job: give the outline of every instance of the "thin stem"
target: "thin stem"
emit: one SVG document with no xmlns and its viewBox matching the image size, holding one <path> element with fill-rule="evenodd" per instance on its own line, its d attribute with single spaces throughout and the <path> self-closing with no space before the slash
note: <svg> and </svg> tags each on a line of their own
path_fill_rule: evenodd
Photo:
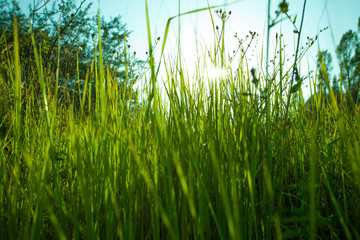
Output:
<svg viewBox="0 0 360 240">
<path fill-rule="evenodd" d="M 290 84 L 290 90 L 291 90 L 292 87 L 293 85 L 295 73 L 297 76 L 298 72 L 297 67 L 296 68 L 297 63 L 297 59 L 299 51 L 300 41 L 303 24 L 304 17 L 306 4 L 306 0 L 304 0 L 301 22 L 300 27 L 298 34 L 297 47 L 296 47 L 294 63 L 293 67 L 292 76 Z M 284 121 L 285 119 L 286 121 L 288 114 L 288 110 L 290 102 L 291 94 L 292 94 L 291 91 L 289 93 L 287 101 L 285 117 Z M 284 126 L 285 128 L 287 127 L 285 126 Z M 285 135 L 285 130 L 284 133 Z"/>
</svg>

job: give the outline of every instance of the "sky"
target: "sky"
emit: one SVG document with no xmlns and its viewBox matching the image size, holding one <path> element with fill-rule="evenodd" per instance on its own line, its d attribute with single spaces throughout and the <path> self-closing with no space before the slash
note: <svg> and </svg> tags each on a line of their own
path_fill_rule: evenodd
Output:
<svg viewBox="0 0 360 240">
<path fill-rule="evenodd" d="M 215 10 L 220 8 L 232 14 L 226 23 L 225 34 L 226 49 L 230 53 L 237 48 L 237 41 L 234 37 L 235 33 L 243 39 L 251 30 L 260 34 L 247 53 L 248 61 L 253 65 L 258 65 L 260 60 L 262 47 L 265 47 L 266 37 L 267 0 L 239 0 L 234 3 L 229 0 L 180 0 L 152 0 L 148 0 L 151 33 L 153 42 L 159 36 L 161 40 L 156 49 L 158 56 L 160 51 L 166 25 L 168 19 L 178 14 L 206 7 L 224 5 L 212 10 L 215 24 L 221 25 L 220 19 L 216 17 Z M 312 38 L 318 35 L 318 42 L 311 48 L 301 64 L 312 69 L 303 69 L 304 73 L 314 69 L 318 49 L 328 49 L 333 55 L 334 75 L 338 70 L 338 63 L 336 62 L 335 49 L 341 38 L 342 34 L 349 30 L 356 30 L 360 11 L 360 0 L 313 0 L 306 3 L 301 45 L 305 44 L 308 36 Z M 181 27 L 180 34 L 181 51 L 184 61 L 190 72 L 191 68 L 199 55 L 203 55 L 213 42 L 214 37 L 209 11 L 203 11 L 176 18 L 171 22 L 169 35 L 165 49 L 165 57 L 176 60 L 179 22 Z M 109 18 L 120 15 L 128 30 L 132 31 L 128 40 L 132 50 L 136 52 L 139 59 L 146 59 L 148 50 L 147 27 L 145 8 L 145 0 L 86 0 L 86 2 L 93 2 L 93 13 L 96 13 L 98 5 L 102 15 Z M 270 52 L 273 52 L 272 48 L 275 41 L 275 33 L 283 33 L 285 42 L 289 48 L 289 59 L 294 50 L 297 37 L 293 32 L 294 29 L 290 21 L 284 21 L 270 30 Z M 289 15 L 298 16 L 296 24 L 299 29 L 304 1 L 288 0 L 289 6 Z M 281 0 L 271 0 L 270 16 L 273 16 Z M 41 0 L 19 0 L 21 7 L 25 9 L 28 5 Z M 320 31 L 327 27 L 327 31 Z M 76 0 L 77 4 L 82 1 Z"/>
</svg>

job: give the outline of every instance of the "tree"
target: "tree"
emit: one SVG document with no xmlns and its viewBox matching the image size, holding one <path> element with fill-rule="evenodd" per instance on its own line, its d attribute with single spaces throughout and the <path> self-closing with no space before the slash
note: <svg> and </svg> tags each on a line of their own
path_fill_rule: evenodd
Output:
<svg viewBox="0 0 360 240">
<path fill-rule="evenodd" d="M 337 95 L 340 93 L 340 88 L 338 82 L 339 84 L 339 80 L 335 77 L 337 76 L 333 76 L 332 85 L 333 92 Z"/>
<path fill-rule="evenodd" d="M 354 78 L 355 82 L 354 91 L 355 91 L 357 95 L 359 95 L 360 85 L 360 40 L 358 37 L 358 41 L 355 49 L 355 53 L 351 61 L 352 67 L 353 65 L 355 69 L 354 72 Z M 358 27 L 358 35 L 360 32 L 360 18 L 359 16 Z"/>
<path fill-rule="evenodd" d="M 350 30 L 345 33 L 342 37 L 338 46 L 336 50 L 337 55 L 340 62 L 340 73 L 343 80 L 346 85 L 347 91 L 352 92 L 358 90 L 359 86 L 359 81 L 360 81 L 359 77 L 360 63 L 360 44 L 359 40 L 358 35 L 355 31 Z"/>
<path fill-rule="evenodd" d="M 8 65 L 7 61 L 6 61 L 13 46 L 13 42 L 14 20 L 16 16 L 18 22 L 22 22 L 25 21 L 25 15 L 21 13 L 20 8 L 17 2 L 13 0 L 10 4 L 7 0 L 0 0 L 0 63 L 4 71 L 6 69 L 6 65 Z M 25 34 L 23 28 L 19 28 L 19 35 L 22 36 Z"/>
<path fill-rule="evenodd" d="M 318 87 L 322 89 L 324 94 L 326 93 L 326 85 L 327 87 L 326 81 L 330 81 L 331 72 L 333 68 L 332 65 L 332 57 L 328 50 L 324 50 L 324 51 L 319 52 L 317 56 L 317 60 L 318 78 Z M 324 66 L 325 68 L 322 67 Z"/>
<path fill-rule="evenodd" d="M 59 71 L 60 87 L 73 88 L 75 80 L 77 80 L 79 71 L 80 78 L 84 78 L 96 56 L 95 53 L 95 47 L 98 51 L 98 17 L 90 14 L 92 3 L 86 4 L 86 0 L 82 0 L 79 5 L 72 0 L 53 1 L 52 7 L 47 0 L 39 12 L 39 6 L 30 6 L 30 11 L 31 15 L 27 18 L 21 12 L 16 1 L 0 0 L 0 32 L 4 34 L 6 40 L 0 40 L 0 49 L 6 53 L 0 55 L 0 59 L 6 59 L 9 54 L 12 38 L 13 20 L 16 15 L 21 26 L 19 33 L 21 39 L 20 46 L 21 51 L 22 77 L 23 81 L 27 81 L 33 77 L 32 73 L 36 72 L 34 59 L 34 55 L 29 26 L 26 20 L 30 20 L 32 29 L 38 49 L 41 53 L 44 73 L 50 88 L 55 82 L 55 74 L 57 67 L 57 59 L 60 58 L 60 67 Z M 131 32 L 126 29 L 126 25 L 121 21 L 121 17 L 118 16 L 109 20 L 100 17 L 102 46 L 103 56 L 105 68 L 109 69 L 112 74 L 112 78 L 119 84 L 119 87 L 123 87 L 126 75 L 128 82 L 134 83 L 137 79 L 136 75 L 139 65 L 144 63 L 136 59 L 135 54 L 128 52 L 125 57 L 125 46 L 126 38 Z M 129 65 L 125 74 L 125 62 Z M 60 51 L 58 51 L 58 44 L 60 44 Z M 93 76 L 92 78 L 90 82 L 94 80 Z"/>
</svg>

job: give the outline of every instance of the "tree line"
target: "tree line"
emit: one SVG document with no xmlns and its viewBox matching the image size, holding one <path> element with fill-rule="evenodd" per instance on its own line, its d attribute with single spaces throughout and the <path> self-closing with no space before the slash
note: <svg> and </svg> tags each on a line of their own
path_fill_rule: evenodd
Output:
<svg viewBox="0 0 360 240">
<path fill-rule="evenodd" d="M 14 26 L 16 22 L 18 31 L 21 78 L 21 108 L 24 116 L 27 106 L 41 111 L 43 104 L 41 89 L 32 38 L 34 38 L 37 51 L 41 57 L 41 69 L 46 87 L 48 102 L 52 97 L 58 104 L 72 105 L 76 115 L 79 111 L 80 103 L 80 97 L 83 91 L 87 87 L 85 103 L 86 114 L 93 112 L 97 101 L 96 87 L 96 70 L 99 66 L 99 32 L 101 36 L 103 64 L 106 72 L 103 81 L 113 81 L 118 87 L 118 92 L 125 96 L 125 102 L 130 105 L 130 109 L 138 109 L 138 93 L 134 86 L 147 70 L 146 61 L 139 60 L 127 40 L 131 32 L 127 28 L 120 15 L 110 18 L 99 17 L 98 12 L 93 10 L 91 1 L 83 0 L 77 4 L 74 0 L 61 0 L 57 1 L 43 0 L 34 1 L 29 7 L 29 14 L 24 14 L 17 0 L 0 0 L 0 136 L 5 136 L 11 132 L 11 118 L 15 101 L 13 87 L 13 81 L 15 69 L 14 62 Z M 56 100 L 54 93 L 57 92 Z"/>
<path fill-rule="evenodd" d="M 320 51 L 317 56 L 317 61 L 318 77 L 317 79 L 318 87 L 325 95 L 329 93 L 326 82 L 329 81 L 331 87 L 336 95 L 338 95 L 342 92 L 351 97 L 356 104 L 359 100 L 360 82 L 360 40 L 359 36 L 360 32 L 360 16 L 359 18 L 357 26 L 357 31 L 349 30 L 343 34 L 339 43 L 336 48 L 336 56 L 340 67 L 340 71 L 338 75 L 332 75 L 333 65 L 333 61 L 331 53 L 328 50 Z"/>
<path fill-rule="evenodd" d="M 99 53 L 99 39 L 98 22 L 101 27 L 102 54 L 105 68 L 110 71 L 112 79 L 118 82 L 119 86 L 123 86 L 126 82 L 133 85 L 138 79 L 146 62 L 136 58 L 136 52 L 131 51 L 131 47 L 126 39 L 131 33 L 122 21 L 120 16 L 107 19 L 91 12 L 92 3 L 86 0 L 82 0 L 79 4 L 72 0 L 48 1 L 37 1 L 29 7 L 29 14 L 25 16 L 16 0 L 0 0 L 0 58 L 1 88 L 2 94 L 10 83 L 10 78 L 13 68 L 9 61 L 13 55 L 13 43 L 14 19 L 17 19 L 18 27 L 22 84 L 26 88 L 34 78 L 36 71 L 36 65 L 34 55 L 34 49 L 31 38 L 33 33 L 38 50 L 41 55 L 45 80 L 49 89 L 56 87 L 70 90 L 75 93 L 74 83 L 80 78 L 84 78 L 98 57 Z M 59 86 L 55 86 L 55 78 L 57 69 L 59 76 Z M 59 57 L 60 62 L 59 69 L 57 63 Z M 127 67 L 125 73 L 125 63 Z"/>
</svg>

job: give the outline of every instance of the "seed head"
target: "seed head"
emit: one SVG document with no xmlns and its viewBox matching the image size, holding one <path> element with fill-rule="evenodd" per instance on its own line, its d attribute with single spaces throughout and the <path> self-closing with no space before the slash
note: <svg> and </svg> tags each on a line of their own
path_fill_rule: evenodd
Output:
<svg viewBox="0 0 360 240">
<path fill-rule="evenodd" d="M 279 7 L 282 13 L 287 13 L 288 11 L 289 6 L 287 2 L 284 0 L 279 4 Z"/>
</svg>

